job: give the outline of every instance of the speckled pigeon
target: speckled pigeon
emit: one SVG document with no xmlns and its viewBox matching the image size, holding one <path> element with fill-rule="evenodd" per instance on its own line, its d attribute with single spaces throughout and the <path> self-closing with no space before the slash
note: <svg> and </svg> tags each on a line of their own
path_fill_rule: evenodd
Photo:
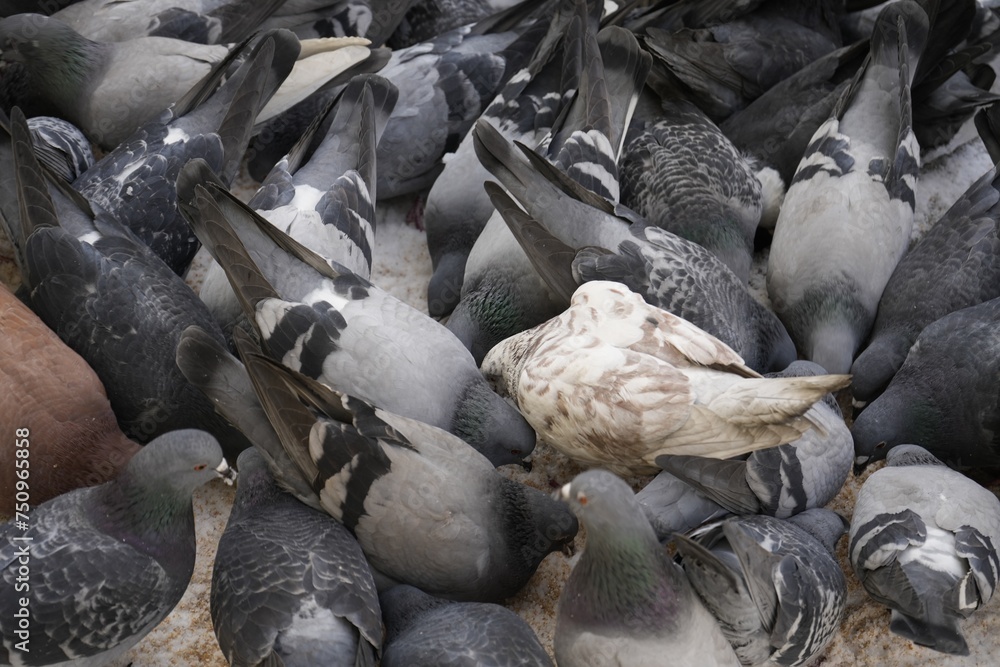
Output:
<svg viewBox="0 0 1000 667">
<path fill-rule="evenodd" d="M 382 642 L 383 631 L 376 589 L 367 561 L 352 534 L 326 514 L 308 507 L 278 488 L 261 453 L 254 447 L 241 453 L 237 462 L 239 473 L 237 493 L 230 517 L 215 554 L 211 594 L 211 619 L 222 653 L 231 665 L 369 665 L 373 667 Z"/>
<path fill-rule="evenodd" d="M 72 491 L 36 507 L 24 518 L 0 526 L 0 664 L 29 666 L 58 665 L 85 667 L 110 664 L 157 626 L 180 600 L 192 576 L 196 552 L 192 492 L 218 476 L 233 477 L 217 442 L 205 432 L 181 429 L 162 436 L 137 453 L 117 478 L 102 485 Z M 27 625 L 18 619 L 27 615 Z"/>
</svg>

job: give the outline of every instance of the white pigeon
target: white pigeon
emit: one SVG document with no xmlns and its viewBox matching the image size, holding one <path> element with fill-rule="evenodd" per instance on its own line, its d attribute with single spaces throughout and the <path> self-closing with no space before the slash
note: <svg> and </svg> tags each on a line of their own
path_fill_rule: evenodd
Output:
<svg viewBox="0 0 1000 667">
<path fill-rule="evenodd" d="M 849 375 L 782 378 L 764 378 L 748 367 L 730 347 L 687 321 L 652 306 L 619 282 L 593 281 L 576 289 L 569 309 L 556 318 L 502 341 L 486 355 L 481 369 L 500 394 L 511 396 L 539 436 L 573 459 L 587 465 L 604 467 L 620 474 L 652 474 L 659 470 L 654 458 L 663 454 L 690 454 L 726 458 L 793 441 L 814 424 L 804 413 L 826 393 L 846 387 Z"/>
</svg>

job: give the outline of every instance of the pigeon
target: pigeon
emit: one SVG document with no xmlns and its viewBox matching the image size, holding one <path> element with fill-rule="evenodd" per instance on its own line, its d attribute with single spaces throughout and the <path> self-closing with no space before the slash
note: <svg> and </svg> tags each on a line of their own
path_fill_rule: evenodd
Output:
<svg viewBox="0 0 1000 667">
<path fill-rule="evenodd" d="M 869 341 L 852 366 L 852 389 L 855 399 L 866 402 L 875 399 L 889 383 L 904 361 L 910 348 L 924 327 L 947 314 L 1000 296 L 1000 165 L 980 177 L 901 260 L 890 277 L 881 298 Z"/>
<path fill-rule="evenodd" d="M 531 627 L 515 613 L 497 604 L 472 602 L 456 602 L 433 597 L 412 586 L 398 585 L 381 594 L 380 599 L 386 624 L 386 643 L 381 662 L 382 667 L 457 667 L 463 665 L 494 667 L 513 665 L 528 667 L 553 667 L 552 663 Z"/>
<path fill-rule="evenodd" d="M 282 483 L 287 476 L 304 479 L 314 493 L 307 500 L 320 506 L 354 533 L 376 575 L 376 581 L 407 583 L 436 596 L 465 601 L 500 602 L 523 588 L 545 556 L 573 541 L 578 524 L 569 509 L 542 492 L 499 475 L 488 460 L 462 440 L 435 427 L 383 411 L 359 399 L 335 392 L 258 354 L 242 343 L 242 330 L 237 330 L 237 341 L 259 398 L 278 432 L 285 454 L 273 453 L 270 460 L 291 459 L 294 465 L 271 469 L 277 480 L 292 491 L 298 482 Z"/>
<path fill-rule="evenodd" d="M 95 160 L 90 143 L 78 128 L 59 118 L 44 116 L 39 116 L 28 119 L 28 125 L 32 135 L 36 154 L 41 162 L 53 173 L 69 183 L 73 182 L 83 173 L 95 164 Z"/>
<path fill-rule="evenodd" d="M 407 10 L 414 4 L 415 0 L 404 0 L 388 3 L 377 0 L 306 0 L 285 3 L 263 22 L 264 27 L 289 29 L 301 38 L 343 37 L 354 36 L 367 38 L 374 46 L 382 46 L 399 26 Z"/>
<path fill-rule="evenodd" d="M 158 625 L 179 602 L 192 576 L 196 551 L 192 491 L 219 476 L 231 481 L 235 473 L 228 466 L 215 439 L 197 430 L 180 430 L 163 435 L 136 454 L 116 478 L 99 486 L 71 491 L 38 506 L 26 518 L 0 525 L 0 665 L 106 665 L 114 662 Z M 18 619 L 29 618 L 27 626 Z"/>
<path fill-rule="evenodd" d="M 835 8 L 838 2 L 803 0 L 772 0 L 768 2 L 747 3 L 747 13 L 718 24 L 692 28 L 652 22 L 645 27 L 648 47 L 665 60 L 674 74 L 692 92 L 691 100 L 717 123 L 744 107 L 771 87 L 822 55 L 842 46 Z"/>
<path fill-rule="evenodd" d="M 951 313 L 930 324 L 920 333 L 899 370 L 881 395 L 869 404 L 856 418 L 851 429 L 855 447 L 855 472 L 872 462 L 884 458 L 893 447 L 903 444 L 918 444 L 955 469 L 1000 468 L 1000 402 L 996 381 L 1000 368 L 1000 296 L 987 302 Z"/>
<path fill-rule="evenodd" d="M 619 194 L 617 160 L 622 150 L 623 137 L 649 66 L 649 56 L 642 52 L 634 36 L 623 28 L 611 27 L 594 35 L 594 27 L 586 24 L 586 32 L 582 29 L 582 69 L 578 90 L 561 123 L 554 127 L 551 140 L 545 142 L 544 150 L 561 176 L 616 202 Z M 531 262 L 501 216 L 495 215 L 487 223 L 472 249 L 466 264 L 460 300 L 446 324 L 470 350 L 479 364 L 491 347 L 508 337 L 541 323 L 561 312 L 567 300 L 550 290 L 534 269 Z M 484 152 L 476 141 L 476 152 L 485 167 L 495 175 L 494 159 Z M 490 127 L 486 121 L 479 121 L 477 127 Z M 497 141 L 509 146 L 504 138 L 497 134 Z"/>
<path fill-rule="evenodd" d="M 512 77 L 479 118 L 493 124 L 504 137 L 536 146 L 548 135 L 561 112 L 575 95 L 582 65 L 581 48 L 588 12 L 599 11 L 601 3 L 591 0 L 589 9 L 584 2 L 561 4 L 551 22 L 550 29 L 528 64 Z M 490 176 L 475 154 L 473 136 L 470 132 L 445 163 L 441 173 L 428 192 L 423 217 L 428 247 L 434 268 L 428 289 L 428 307 L 430 316 L 438 318 L 449 315 L 459 300 L 468 255 L 494 210 L 493 206 L 482 185 Z M 567 11 L 567 5 L 576 10 L 575 14 Z"/>
<path fill-rule="evenodd" d="M 492 182 L 485 185 L 495 206 L 552 292 L 561 294 L 566 304 L 578 285 L 586 281 L 612 280 L 625 284 L 652 304 L 687 320 L 723 341 L 741 355 L 750 367 L 760 372 L 781 370 L 797 358 L 793 342 L 774 313 L 751 296 L 746 286 L 714 255 L 700 245 L 652 225 L 622 205 L 613 203 L 568 181 L 531 150 L 519 145 L 521 155 L 489 125 L 481 122 L 474 131 L 478 153 L 483 162 L 524 209 Z"/>
<path fill-rule="evenodd" d="M 697 456 L 669 455 L 658 456 L 655 462 L 665 470 L 657 476 L 656 484 L 651 483 L 636 495 L 662 542 L 673 532 L 687 532 L 707 521 L 731 513 L 742 515 L 761 514 L 786 518 L 812 508 L 823 507 L 838 494 L 850 472 L 854 457 L 853 439 L 833 396 L 828 394 L 808 410 L 806 415 L 816 426 L 791 443 L 753 452 L 744 460 L 720 460 Z M 768 378 L 823 375 L 825 371 L 819 365 L 805 361 L 795 361 L 784 372 L 767 374 Z"/>
<path fill-rule="evenodd" d="M 225 63 L 232 49 L 226 45 L 203 45 L 162 37 L 142 37 L 116 43 L 88 40 L 58 19 L 36 14 L 20 14 L 0 20 L 0 43 L 4 44 L 0 60 L 4 65 L 0 78 L 0 96 L 8 107 L 19 104 L 28 115 L 56 115 L 73 123 L 89 138 L 105 150 L 113 149 L 145 123 L 155 119 L 170 105 L 180 100 L 218 65 Z M 344 69 L 368 57 L 368 50 L 355 40 L 333 41 L 308 44 L 300 58 L 304 58 L 275 101 L 265 109 L 257 120 L 262 122 L 302 99 Z"/>
<path fill-rule="evenodd" d="M 353 78 L 335 108 L 336 115 L 324 136 L 316 136 L 325 119 L 320 117 L 291 153 L 277 163 L 248 204 L 274 225 L 317 254 L 341 264 L 363 278 L 370 279 L 375 237 L 375 199 L 376 171 L 375 150 L 379 136 L 395 103 L 397 91 L 391 83 L 377 76 L 363 75 Z M 243 312 L 222 268 L 214 261 L 207 270 L 199 294 L 229 339 L 233 328 L 243 317 Z M 187 185 L 180 183 L 181 197 L 190 196 Z M 212 172 L 208 165 L 200 165 L 200 171 Z"/>
<path fill-rule="evenodd" d="M 383 631 L 377 592 L 368 564 L 357 542 L 343 526 L 324 513 L 305 506 L 277 486 L 260 451 L 251 448 L 241 453 L 237 462 L 239 477 L 236 498 L 227 524 L 216 551 L 212 577 L 210 608 L 214 630 L 224 656 L 230 665 L 375 665 L 375 655 L 382 645 Z"/>
<path fill-rule="evenodd" d="M 167 37 L 202 44 L 215 44 L 240 42 L 257 30 L 263 21 L 283 4 L 283 0 L 134 0 L 123 2 L 119 0 L 82 0 L 51 14 L 85 38 L 102 42 L 124 42 L 140 36 Z"/>
<path fill-rule="evenodd" d="M 182 330 L 195 323 L 225 341 L 207 310 L 191 289 L 142 243 L 101 209 L 93 209 L 74 189 L 47 174 L 35 159 L 24 117 L 16 107 L 12 119 L 13 165 L 6 164 L 2 171 L 16 175 L 18 201 L 22 212 L 16 228 L 8 228 L 8 234 L 14 242 L 29 305 L 47 325 L 94 369 L 104 386 L 122 431 L 130 438 L 142 444 L 167 431 L 195 427 L 211 432 L 232 457 L 249 444 L 243 435 L 216 414 L 211 404 L 181 375 L 174 362 L 174 350 Z"/>
<path fill-rule="evenodd" d="M 689 454 L 725 458 L 793 441 L 817 425 L 806 412 L 828 392 L 846 387 L 849 376 L 763 378 L 746 366 L 730 347 L 684 320 L 648 304 L 620 283 L 596 281 L 583 284 L 575 293 L 569 309 L 560 316 L 501 342 L 485 358 L 481 370 L 502 395 L 510 396 L 542 439 L 581 464 L 604 467 L 620 475 L 656 473 L 656 458 L 664 454 Z"/>
<path fill-rule="evenodd" d="M 910 81 L 928 33 L 928 16 L 914 0 L 901 0 L 885 6 L 872 36 L 870 59 L 838 101 L 832 116 L 816 131 L 787 192 L 775 228 L 767 269 L 767 291 L 776 310 L 804 357 L 818 363 L 831 373 L 847 373 L 859 347 L 869 333 L 883 288 L 908 245 L 913 220 L 914 194 L 921 155 L 911 128 Z"/>
<path fill-rule="evenodd" d="M 693 103 L 684 97 L 669 73 L 661 72 L 656 64 L 645 89 L 648 96 L 653 85 L 658 90 L 647 113 L 637 113 L 632 121 L 620 163 L 622 202 L 650 223 L 701 245 L 713 252 L 743 283 L 749 282 L 754 236 L 763 212 L 762 188 L 749 163 L 711 120 Z"/>
<path fill-rule="evenodd" d="M 252 121 L 277 84 L 288 74 L 299 46 L 293 35 L 280 31 L 269 34 L 250 55 L 251 60 L 259 60 L 265 71 L 258 71 L 250 66 L 244 68 L 246 75 L 232 77 L 204 102 L 193 107 L 178 105 L 161 113 L 158 118 L 144 125 L 74 181 L 74 187 L 93 204 L 105 210 L 133 232 L 179 275 L 183 274 L 199 247 L 198 241 L 178 209 L 175 183 L 179 169 L 191 159 L 202 158 L 225 183 L 233 182 L 249 138 Z"/>
<path fill-rule="evenodd" d="M 555 660 L 560 667 L 598 667 L 624 665 L 639 667 L 660 666 L 668 658 L 671 665 L 694 667 L 741 664 L 719 626 L 692 588 L 687 578 L 658 542 L 627 484 L 606 470 L 589 470 L 577 476 L 557 493 L 578 514 L 587 534 L 586 546 L 565 584 L 558 603 L 554 641 Z"/>
<path fill-rule="evenodd" d="M 191 175 L 186 212 L 198 236 L 226 271 L 249 320 L 257 330 L 269 355 L 305 375 L 400 415 L 422 420 L 460 436 L 498 465 L 519 462 L 534 449 L 535 434 L 519 414 L 491 390 L 468 351 L 444 326 L 405 304 L 338 263 L 325 261 L 284 234 L 214 183 L 195 184 L 197 176 Z"/>
<path fill-rule="evenodd" d="M 995 495 L 958 472 L 951 470 L 926 450 L 913 444 L 892 448 L 887 457 L 887 466 L 873 473 L 858 493 L 850 528 L 848 555 L 855 572 L 870 597 L 892 609 L 890 631 L 915 643 L 951 655 L 969 655 L 969 648 L 961 632 L 961 621 L 989 601 L 995 591 L 1000 562 L 995 546 L 1000 538 L 1000 502 Z"/>
<path fill-rule="evenodd" d="M 0 400 L 0 421 L 14 430 L 24 431 L 21 438 L 5 438 L 0 447 L 0 492 L 6 512 L 14 509 L 18 470 L 28 468 L 30 479 L 30 504 L 38 504 L 79 487 L 96 485 L 110 480 L 140 448 L 120 431 L 103 386 L 95 373 L 78 354 L 68 347 L 30 310 L 5 287 L 0 286 L 0 378 L 7 389 Z M 25 443 L 21 448 L 15 444 L 22 439 Z"/>
<path fill-rule="evenodd" d="M 829 643 L 838 631 L 847 603 L 847 584 L 844 573 L 834 555 L 835 546 L 848 527 L 846 520 L 834 512 L 814 507 L 787 520 L 766 516 L 734 517 L 699 528 L 689 536 L 678 534 L 675 539 L 680 562 L 692 586 L 719 624 L 743 665 L 802 665 L 811 662 Z"/>
</svg>

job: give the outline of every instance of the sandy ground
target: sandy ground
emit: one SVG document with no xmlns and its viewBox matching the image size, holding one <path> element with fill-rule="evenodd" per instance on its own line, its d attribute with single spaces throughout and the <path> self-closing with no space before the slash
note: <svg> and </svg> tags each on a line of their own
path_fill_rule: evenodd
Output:
<svg viewBox="0 0 1000 667">
<path fill-rule="evenodd" d="M 198 556 L 193 580 L 181 603 L 165 621 L 128 654 L 122 665 L 130 663 L 135 667 L 225 666 L 213 634 L 208 608 L 212 561 L 215 548 L 227 519 L 235 490 L 218 482 L 197 491 L 195 498 L 198 538 Z M 846 540 L 841 541 L 838 556 L 848 575 L 849 595 L 847 614 L 836 638 L 816 664 L 830 665 L 996 665 L 995 652 L 1000 621 L 995 600 L 962 626 L 973 654 L 966 658 L 948 657 L 914 645 L 888 632 L 889 612 L 869 601 L 851 571 L 845 556 Z M 402 223 L 410 201 L 397 201 L 381 206 L 373 281 L 420 309 L 426 309 L 425 290 L 431 271 L 423 233 Z M 976 140 L 927 166 L 921 178 L 917 202 L 917 236 L 927 229 L 975 179 L 991 166 L 980 144 Z M 545 646 L 551 650 L 556 603 L 564 580 L 578 555 L 570 559 L 559 553 L 545 559 L 529 586 L 507 604 L 531 624 Z M 540 488 L 551 489 L 568 481 L 581 469 L 541 442 L 533 455 L 534 468 L 530 474 L 509 466 L 505 473 Z M 869 472 L 860 479 L 851 478 L 830 507 L 849 517 L 857 491 Z M 16 271 L 10 261 L 9 247 L 0 244 L 0 275 L 9 285 L 16 281 Z M 762 293 L 765 255 L 760 257 L 751 284 Z M 577 555 L 583 544 L 583 537 L 577 537 Z M 646 480 L 632 480 L 638 489 Z"/>
</svg>

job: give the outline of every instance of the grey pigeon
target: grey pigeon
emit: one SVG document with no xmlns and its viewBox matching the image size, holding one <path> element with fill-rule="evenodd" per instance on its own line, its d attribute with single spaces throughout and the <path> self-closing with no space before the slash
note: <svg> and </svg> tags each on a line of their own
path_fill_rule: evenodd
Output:
<svg viewBox="0 0 1000 667">
<path fill-rule="evenodd" d="M 997 387 L 997 378 L 1000 373 L 1000 297 L 982 304 L 954 312 L 930 324 L 920 333 L 902 365 L 884 392 L 857 416 L 851 430 L 855 445 L 856 470 L 884 457 L 894 447 L 901 444 L 918 444 L 955 469 L 1000 468 L 1000 394 Z"/>
<path fill-rule="evenodd" d="M 658 542 L 627 484 L 607 471 L 593 470 L 582 473 L 560 489 L 558 496 L 573 508 L 586 530 L 587 543 L 560 596 L 554 640 L 555 658 L 560 667 L 602 667 L 606 666 L 655 667 L 668 662 L 679 667 L 704 667 L 741 664 L 712 614 L 708 611 L 682 571 Z"/>
<path fill-rule="evenodd" d="M 656 461 L 665 471 L 636 495 L 662 541 L 672 532 L 686 532 L 706 521 L 728 513 L 743 515 L 760 514 L 786 518 L 812 508 L 823 507 L 837 495 L 850 473 L 854 453 L 853 440 L 836 401 L 829 394 L 806 413 L 815 426 L 791 443 L 753 452 L 744 460 L 720 460 L 696 456 L 668 455 L 657 457 Z M 784 372 L 767 374 L 766 377 L 821 375 L 825 372 L 815 363 L 796 360 Z"/>
<path fill-rule="evenodd" d="M 515 613 L 497 604 L 470 602 L 456 602 L 433 597 L 411 586 L 398 585 L 381 594 L 380 599 L 386 626 L 386 643 L 381 663 L 383 667 L 552 667 L 552 663 L 531 627 Z"/>
<path fill-rule="evenodd" d="M 432 424 L 462 437 L 498 465 L 522 461 L 534 448 L 535 434 L 518 412 L 492 391 L 469 353 L 445 327 L 386 293 L 342 265 L 319 258 L 259 216 L 214 182 L 190 186 L 192 200 L 184 203 L 196 232 L 229 276 L 248 318 L 258 331 L 269 355 L 303 374 L 390 411 Z"/>
<path fill-rule="evenodd" d="M 326 514 L 305 506 L 277 486 L 260 452 L 253 447 L 241 453 L 237 462 L 239 477 L 235 503 L 215 554 L 211 594 L 211 613 L 214 630 L 223 654 L 231 665 L 283 664 L 287 667 L 325 665 L 374 665 L 376 653 L 381 647 L 383 631 L 376 588 L 367 561 L 352 534 Z"/>
<path fill-rule="evenodd" d="M 743 4 L 750 10 L 741 16 L 703 27 L 686 27 L 671 25 L 670 16 L 659 28 L 654 20 L 645 29 L 650 38 L 646 43 L 667 61 L 672 71 L 694 95 L 691 99 L 714 120 L 719 121 L 744 107 L 771 87 L 822 55 L 842 46 L 837 14 L 833 10 L 839 2 L 828 0 L 772 0 L 768 2 Z"/>
<path fill-rule="evenodd" d="M 143 37 L 116 43 L 88 40 L 58 19 L 36 14 L 20 14 L 0 20 L 0 40 L 4 45 L 0 59 L 5 65 L 0 76 L 0 97 L 7 107 L 19 105 L 30 115 L 56 115 L 74 123 L 89 138 L 105 150 L 113 149 L 145 123 L 156 118 L 169 106 L 181 100 L 219 65 L 224 65 L 231 53 L 231 45 L 204 45 L 163 37 Z M 369 51 L 360 45 L 336 41 L 311 43 L 297 69 L 303 78 L 293 77 L 258 120 L 262 122 L 298 101 L 333 78 L 343 69 L 367 57 Z"/>
<path fill-rule="evenodd" d="M 69 665 L 84 667 L 110 664 L 157 626 L 180 600 L 192 576 L 196 549 L 192 492 L 216 477 L 234 478 L 216 441 L 203 431 L 179 430 L 162 436 L 139 451 L 117 477 L 103 485 L 70 491 L 33 509 L 23 524 L 13 521 L 0 526 L 0 665 Z M 23 578 L 26 567 L 30 572 L 27 586 Z M 18 620 L 27 614 L 28 627 Z"/>
<path fill-rule="evenodd" d="M 71 187 L 46 173 L 34 158 L 30 137 L 23 115 L 16 108 L 12 121 L 14 160 L 2 170 L 17 177 L 17 199 L 24 214 L 10 227 L 11 218 L 4 217 L 18 259 L 27 302 L 40 318 L 92 367 L 103 384 L 123 433 L 140 444 L 171 430 L 196 427 L 213 433 L 232 457 L 247 445 L 246 439 L 215 413 L 211 404 L 181 376 L 173 360 L 177 340 L 187 325 L 198 324 L 224 341 L 207 310 L 188 285 L 126 229 L 101 209 L 94 209 Z"/>
<path fill-rule="evenodd" d="M 178 209 L 175 183 L 181 167 L 192 159 L 200 158 L 227 184 L 234 180 L 249 139 L 253 120 L 279 83 L 290 73 L 299 46 L 291 33 L 278 31 L 267 34 L 248 55 L 248 61 L 259 60 L 261 65 L 244 68 L 201 103 L 177 104 L 146 123 L 74 181 L 73 185 L 94 205 L 105 210 L 128 228 L 179 275 L 183 274 L 200 244 Z M 197 92 L 203 97 L 212 87 L 212 82 L 208 82 Z"/>
<path fill-rule="evenodd" d="M 617 161 L 631 114 L 649 66 L 649 57 L 640 48 L 634 36 L 623 28 L 611 27 L 595 35 L 596 28 L 583 16 L 579 20 L 586 28 L 577 28 L 582 34 L 582 71 L 578 90 L 561 123 L 557 124 L 542 149 L 561 176 L 610 200 L 617 201 L 619 194 Z M 472 248 L 466 265 L 460 300 L 446 324 L 472 352 L 478 363 L 500 341 L 549 319 L 564 309 L 569 298 L 548 287 L 500 215 L 493 215 Z M 476 151 L 484 165 L 495 177 L 495 159 L 484 153 L 476 140 Z M 480 121 L 476 127 L 490 127 L 486 121 Z M 510 143 L 497 135 L 506 147 Z"/>
<path fill-rule="evenodd" d="M 1000 296 L 1000 179 L 1000 167 L 994 167 L 975 182 L 907 253 L 893 272 L 883 293 L 868 344 L 852 365 L 852 391 L 858 401 L 872 401 L 887 386 L 904 361 L 910 348 L 924 327 L 951 312 Z"/>
<path fill-rule="evenodd" d="M 382 0 L 297 0 L 283 2 L 279 8 L 262 23 L 263 28 L 287 28 L 302 38 L 343 37 L 362 37 L 369 40 L 373 46 L 382 46 L 394 32 L 415 0 L 400 0 L 396 2 L 386 2 Z"/>
<path fill-rule="evenodd" d="M 579 283 L 595 280 L 610 280 L 623 283 L 651 304 L 685 319 L 731 346 L 751 368 L 760 372 L 783 369 L 796 358 L 793 342 L 774 313 L 752 297 L 746 286 L 716 256 L 698 244 L 649 224 L 635 213 L 570 182 L 530 150 L 520 147 L 523 157 L 491 127 L 484 123 L 474 129 L 480 159 L 525 210 L 494 184 L 486 184 L 490 197 L 550 289 L 563 294 L 567 303 Z"/>
<path fill-rule="evenodd" d="M 786 520 L 766 516 L 736 517 L 707 525 L 686 536 L 678 534 L 675 539 L 681 564 L 693 587 L 716 618 L 743 665 L 802 665 L 811 662 L 838 633 L 847 602 L 847 584 L 844 573 L 834 555 L 835 545 L 847 530 L 847 521 L 829 509 L 813 508 Z"/>
<path fill-rule="evenodd" d="M 762 187 L 750 164 L 714 123 L 692 102 L 685 98 L 679 84 L 671 80 L 660 59 L 654 59 L 653 69 L 644 92 L 649 99 L 633 118 L 620 162 L 622 203 L 656 226 L 698 243 L 715 254 L 742 282 L 748 282 L 752 260 L 754 237 L 763 212 Z"/>
<path fill-rule="evenodd" d="M 563 2 L 551 20 L 550 28 L 529 63 L 510 79 L 479 118 L 494 125 L 506 138 L 535 146 L 545 138 L 565 107 L 575 96 L 582 65 L 581 42 L 587 16 L 584 3 Z M 460 298 L 467 256 L 495 209 L 482 186 L 490 176 L 475 154 L 473 136 L 468 132 L 453 155 L 449 156 L 442 171 L 428 192 L 423 217 L 434 272 L 428 286 L 428 309 L 431 316 L 442 317 L 451 313 Z M 591 0 L 590 12 L 600 9 L 601 3 Z"/>
<path fill-rule="evenodd" d="M 969 649 L 960 629 L 961 621 L 988 602 L 996 589 L 1000 562 L 995 546 L 1000 540 L 1000 502 L 995 495 L 958 472 L 952 471 L 920 446 L 906 445 L 894 448 L 887 456 L 888 465 L 870 476 L 858 494 L 850 529 L 849 556 L 855 572 L 870 597 L 892 609 L 889 630 L 914 642 L 948 654 L 969 655 Z"/>
<path fill-rule="evenodd" d="M 28 126 L 32 133 L 36 154 L 41 162 L 47 166 L 50 171 L 70 184 L 96 163 L 90 143 L 78 128 L 59 118 L 43 116 L 28 118 Z"/>
<path fill-rule="evenodd" d="M 324 136 L 318 133 L 326 118 L 320 116 L 290 153 L 274 166 L 248 204 L 270 222 L 312 251 L 328 260 L 336 261 L 365 279 L 370 277 L 375 242 L 376 144 L 396 101 L 397 91 L 391 83 L 375 75 L 362 75 L 352 79 L 335 107 L 336 113 Z M 236 324 L 243 319 L 243 312 L 222 268 L 214 261 L 207 270 L 199 294 L 228 337 Z M 181 198 L 188 196 L 186 184 L 180 183 Z"/>
<path fill-rule="evenodd" d="M 856 352 L 870 331 L 880 296 L 893 270 L 905 252 L 910 239 L 920 154 L 911 126 L 910 83 L 928 35 L 928 16 L 914 0 L 901 0 L 885 6 L 873 35 L 869 60 L 838 101 L 830 118 L 816 131 L 784 199 L 775 230 L 767 269 L 767 287 L 772 303 L 804 357 L 820 364 L 830 373 L 848 372 Z"/>
<path fill-rule="evenodd" d="M 499 602 L 513 595 L 527 583 L 544 557 L 573 540 L 578 524 L 567 508 L 544 493 L 501 476 L 486 458 L 457 437 L 430 425 L 380 410 L 361 400 L 332 391 L 249 350 L 239 329 L 237 339 L 259 398 L 280 437 L 283 451 L 270 454 L 271 461 L 292 460 L 294 465 L 271 468 L 279 482 L 293 491 L 304 479 L 313 493 L 304 500 L 318 505 L 354 533 L 376 574 L 376 580 L 412 584 L 431 594 L 458 600 Z"/>
</svg>

